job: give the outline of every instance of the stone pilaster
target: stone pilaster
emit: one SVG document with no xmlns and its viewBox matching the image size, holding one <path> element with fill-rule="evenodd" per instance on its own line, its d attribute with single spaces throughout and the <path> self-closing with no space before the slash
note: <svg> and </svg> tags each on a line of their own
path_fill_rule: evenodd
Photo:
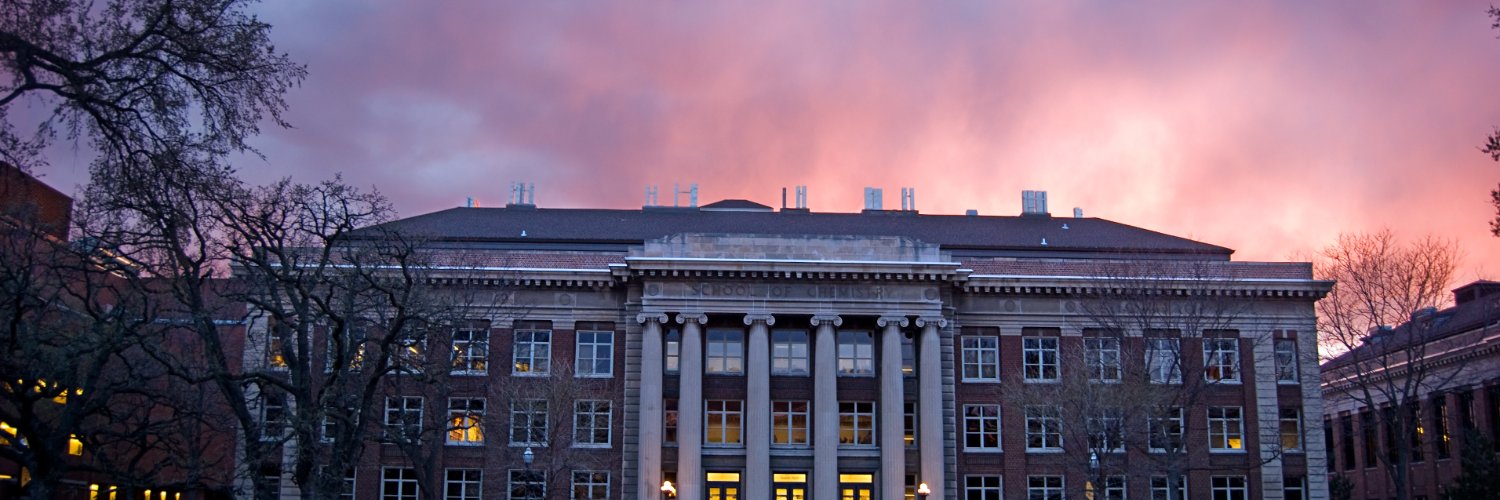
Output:
<svg viewBox="0 0 1500 500">
<path fill-rule="evenodd" d="M 664 418 L 662 389 L 663 377 L 663 345 L 662 325 L 669 320 L 665 313 L 647 313 L 638 315 L 637 321 L 644 324 L 641 351 L 641 380 L 639 404 L 638 457 L 637 498 L 654 499 L 660 495 L 658 487 L 662 479 L 661 466 L 663 431 L 661 424 Z"/>
<path fill-rule="evenodd" d="M 770 360 L 769 327 L 774 324 L 774 317 L 768 314 L 749 314 L 743 320 L 749 328 L 746 356 L 747 360 L 746 373 L 747 377 L 746 440 L 746 472 L 744 486 L 745 498 L 770 498 L 771 491 L 770 447 L 771 443 Z"/>
<path fill-rule="evenodd" d="M 910 324 L 904 316 L 885 316 L 878 319 L 877 324 L 883 329 L 880 340 L 880 379 L 879 422 L 878 426 L 881 464 L 880 487 L 880 498 L 903 498 L 905 485 L 904 404 L 902 362 L 902 339 L 901 328 Z"/>
<path fill-rule="evenodd" d="M 946 319 L 921 317 L 917 319 L 917 325 L 922 328 L 917 346 L 918 360 L 918 441 L 920 449 L 920 481 L 926 483 L 933 493 L 927 498 L 934 500 L 950 498 L 945 492 L 946 484 L 944 465 L 943 409 L 941 341 L 938 329 L 946 325 Z"/>
<path fill-rule="evenodd" d="M 678 408 L 679 419 L 677 472 L 679 500 L 701 500 L 704 492 L 704 475 L 701 464 L 702 453 L 704 405 L 702 395 L 703 359 L 702 327 L 708 318 L 702 313 L 678 314 L 676 321 L 683 325 L 680 358 L 680 378 Z"/>
<path fill-rule="evenodd" d="M 839 418 L 837 388 L 837 341 L 834 329 L 842 323 L 842 319 L 835 315 L 817 315 L 811 320 L 816 329 L 813 348 L 815 359 L 813 366 L 814 375 L 813 438 L 814 444 L 813 499 L 838 499 L 838 474 Z"/>
</svg>

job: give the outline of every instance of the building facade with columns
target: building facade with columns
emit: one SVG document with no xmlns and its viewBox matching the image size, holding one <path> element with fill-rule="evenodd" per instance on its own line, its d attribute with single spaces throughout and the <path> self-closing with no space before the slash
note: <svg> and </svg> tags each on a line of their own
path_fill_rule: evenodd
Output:
<svg viewBox="0 0 1500 500">
<path fill-rule="evenodd" d="M 488 498 L 864 499 L 1137 498 L 1218 498 L 1326 499 L 1324 444 L 1322 422 L 1313 304 L 1330 286 L 1312 279 L 1307 263 L 1234 262 L 1229 249 L 1100 219 L 1027 213 L 1017 216 L 929 215 L 910 210 L 822 213 L 730 200 L 700 207 L 627 210 L 551 209 L 515 204 L 500 208 L 458 208 L 397 220 L 382 228 L 423 235 L 438 250 L 461 255 L 469 271 L 519 286 L 497 314 L 482 318 L 489 371 L 454 390 L 482 397 L 498 387 L 589 375 L 606 394 L 571 418 L 540 425 L 604 431 L 603 438 L 566 447 L 533 442 L 523 430 L 537 424 L 515 410 L 518 401 L 486 401 L 484 447 L 446 447 L 436 458 L 448 469 L 479 472 L 438 479 L 470 481 Z M 539 456 L 567 453 L 577 470 L 548 471 L 570 477 L 543 494 L 516 485 L 536 477 L 517 461 L 522 446 Z M 352 483 L 357 491 L 384 492 L 401 477 L 401 460 L 378 452 L 368 455 Z"/>
</svg>

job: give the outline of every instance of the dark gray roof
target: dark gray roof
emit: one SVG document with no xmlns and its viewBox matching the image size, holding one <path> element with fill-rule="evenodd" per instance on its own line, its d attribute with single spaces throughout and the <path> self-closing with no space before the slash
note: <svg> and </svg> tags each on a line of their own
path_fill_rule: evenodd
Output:
<svg viewBox="0 0 1500 500">
<path fill-rule="evenodd" d="M 1037 252 L 1052 254 L 1118 252 L 1137 254 L 1164 254 L 1226 260 L 1233 250 L 1097 218 L 1057 218 L 1045 216 L 999 216 L 923 215 L 912 212 L 818 213 L 802 211 L 761 212 L 700 210 L 691 208 L 649 208 L 641 210 L 589 209 L 551 209 L 519 206 L 500 208 L 455 208 L 393 221 L 377 228 L 422 235 L 439 241 L 551 244 L 634 244 L 679 233 L 711 233 L 819 235 L 900 236 L 940 245 L 945 250 L 1031 254 Z"/>
<path fill-rule="evenodd" d="M 751 201 L 742 199 L 726 199 L 700 207 L 705 210 L 747 210 L 770 211 L 772 207 Z"/>
</svg>

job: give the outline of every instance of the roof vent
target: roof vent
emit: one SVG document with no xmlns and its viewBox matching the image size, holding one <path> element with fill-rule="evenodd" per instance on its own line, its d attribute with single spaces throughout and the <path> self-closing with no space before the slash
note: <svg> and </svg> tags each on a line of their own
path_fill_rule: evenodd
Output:
<svg viewBox="0 0 1500 500">
<path fill-rule="evenodd" d="M 978 216 L 979 214 L 978 210 L 974 209 L 968 209 L 965 213 L 966 216 Z"/>
<path fill-rule="evenodd" d="M 645 189 L 645 200 L 644 207 L 653 207 L 658 205 L 658 185 L 648 185 Z"/>
<path fill-rule="evenodd" d="M 1083 209 L 1080 207 L 1075 207 L 1073 210 L 1073 214 L 1074 218 L 1083 218 Z"/>
<path fill-rule="evenodd" d="M 1050 215 L 1047 210 L 1047 193 L 1043 191 L 1024 190 L 1023 193 L 1023 210 L 1022 215 L 1035 215 L 1046 216 Z"/>
<path fill-rule="evenodd" d="M 882 189 L 870 187 L 865 187 L 865 201 L 864 210 L 883 210 Z"/>
<path fill-rule="evenodd" d="M 510 201 L 506 204 L 507 208 L 514 207 L 535 207 L 534 194 L 535 196 L 535 185 L 521 182 L 513 182 L 511 188 L 511 194 Z"/>
<path fill-rule="evenodd" d="M 698 193 L 698 185 L 695 183 L 690 184 L 689 195 L 689 207 L 693 208 L 697 207 Z M 679 198 L 682 192 L 679 184 L 674 184 L 674 207 L 679 207 L 680 203 Z"/>
</svg>

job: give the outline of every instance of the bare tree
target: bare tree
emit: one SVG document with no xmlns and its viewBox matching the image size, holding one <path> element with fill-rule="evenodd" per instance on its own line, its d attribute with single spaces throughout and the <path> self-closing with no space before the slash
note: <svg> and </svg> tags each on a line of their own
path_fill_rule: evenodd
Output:
<svg viewBox="0 0 1500 500">
<path fill-rule="evenodd" d="M 491 385 L 488 400 L 495 402 L 495 414 L 486 417 L 487 428 L 500 431 L 491 433 L 501 445 L 491 447 L 503 462 L 526 465 L 518 473 L 524 481 L 510 481 L 510 498 L 555 498 L 568 495 L 572 471 L 609 470 L 611 457 L 595 448 L 608 448 L 616 444 L 610 440 L 617 435 L 612 428 L 622 417 L 623 408 L 616 407 L 608 379 L 595 379 L 577 376 L 578 372 L 567 360 L 551 360 L 550 371 L 533 376 L 513 378 L 510 383 Z M 526 464 L 524 455 L 528 451 L 533 454 L 532 463 Z"/>
<path fill-rule="evenodd" d="M 1330 399 L 1345 398 L 1370 411 L 1387 434 L 1388 453 L 1378 453 L 1399 499 L 1410 498 L 1409 466 L 1421 443 L 1415 439 L 1421 424 L 1421 397 L 1445 385 L 1462 372 L 1464 366 L 1436 359 L 1433 355 L 1458 347 L 1454 338 L 1440 339 L 1431 337 L 1438 325 L 1433 315 L 1447 300 L 1458 257 L 1456 247 L 1450 242 L 1429 237 L 1405 245 L 1387 229 L 1375 233 L 1342 235 L 1336 244 L 1324 249 L 1314 268 L 1318 278 L 1338 281 L 1330 294 L 1318 304 L 1319 328 L 1327 352 L 1333 354 L 1324 366 L 1325 390 Z"/>
</svg>

